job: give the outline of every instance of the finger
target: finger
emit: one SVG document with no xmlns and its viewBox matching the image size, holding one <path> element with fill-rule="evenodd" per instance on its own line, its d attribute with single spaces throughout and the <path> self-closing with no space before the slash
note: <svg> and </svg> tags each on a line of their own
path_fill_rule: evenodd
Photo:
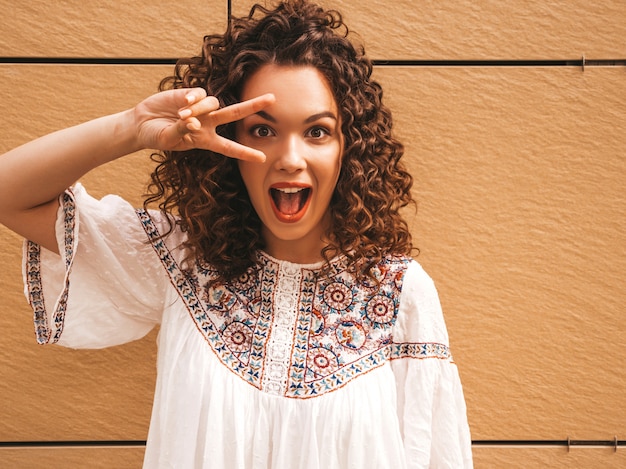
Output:
<svg viewBox="0 0 626 469">
<path fill-rule="evenodd" d="M 246 146 L 234 141 L 221 136 L 217 136 L 214 143 L 212 146 L 212 150 L 222 154 L 222 155 L 233 158 L 246 161 L 262 163 L 265 161 L 266 157 L 264 153 L 258 150 Z"/>
<path fill-rule="evenodd" d="M 167 150 L 175 148 L 182 140 L 187 141 L 192 131 L 192 130 L 188 128 L 188 123 L 181 120 L 176 121 L 176 122 L 166 126 L 161 129 L 156 139 L 159 143 L 154 147 L 163 150 Z"/>
<path fill-rule="evenodd" d="M 218 109 L 220 105 L 218 100 L 213 96 L 206 96 L 188 106 L 184 107 L 179 110 L 178 114 L 181 119 L 185 119 L 192 116 L 198 116 L 212 112 Z M 189 99 L 193 99 L 193 95 L 192 97 Z"/>
<path fill-rule="evenodd" d="M 211 118 L 215 125 L 217 126 L 240 120 L 261 110 L 269 106 L 275 102 L 275 96 L 272 94 L 266 94 L 255 98 L 231 105 L 218 110 L 211 113 Z"/>
<path fill-rule="evenodd" d="M 167 105 L 172 105 L 178 110 L 186 108 L 203 99 L 207 96 L 206 91 L 202 88 L 182 88 L 167 90 L 157 94 L 169 96 L 170 101 L 167 101 Z"/>
<path fill-rule="evenodd" d="M 182 121 L 184 125 L 184 128 L 188 130 L 189 131 L 197 131 L 201 130 L 202 126 L 200 122 L 197 118 L 193 117 L 192 117 Z"/>
<path fill-rule="evenodd" d="M 184 89 L 185 93 L 184 95 L 185 99 L 185 104 L 190 105 L 203 99 L 207 96 L 206 90 L 197 86 L 196 88 Z"/>
</svg>

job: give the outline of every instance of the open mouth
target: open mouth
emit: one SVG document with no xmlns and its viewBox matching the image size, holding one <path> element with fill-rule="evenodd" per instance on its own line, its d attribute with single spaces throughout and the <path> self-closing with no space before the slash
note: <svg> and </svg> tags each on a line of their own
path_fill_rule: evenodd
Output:
<svg viewBox="0 0 626 469">
<path fill-rule="evenodd" d="M 284 222 L 295 222 L 302 218 L 310 202 L 312 192 L 310 187 L 295 186 L 285 187 L 275 186 L 270 189 L 270 196 L 272 203 L 272 207 L 278 219 Z"/>
</svg>

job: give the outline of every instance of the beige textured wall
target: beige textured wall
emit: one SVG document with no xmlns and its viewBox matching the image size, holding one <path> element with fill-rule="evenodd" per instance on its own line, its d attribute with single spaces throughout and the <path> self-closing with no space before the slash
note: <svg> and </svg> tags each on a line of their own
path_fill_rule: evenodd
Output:
<svg viewBox="0 0 626 469">
<path fill-rule="evenodd" d="M 416 178 L 415 192 L 420 211 L 410 218 L 421 254 L 418 258 L 437 283 L 465 390 L 473 439 L 494 443 L 474 445 L 476 468 L 522 467 L 626 467 L 626 449 L 543 446 L 500 446 L 493 440 L 626 440 L 626 326 L 621 316 L 626 299 L 622 281 L 626 272 L 626 188 L 626 67 L 485 66 L 481 67 L 378 67 L 374 71 L 395 114 L 397 133 L 406 143 L 407 162 Z M 0 442 L 144 440 L 146 436 L 154 381 L 155 333 L 133 344 L 100 351 L 75 351 L 35 345 L 30 312 L 21 293 L 20 264 L 21 240 L 0 227 Z M 350 2 L 324 1 L 343 11 L 374 59 L 455 60 L 525 60 L 626 59 L 626 6 L 622 0 L 597 3 L 578 0 L 501 2 L 492 0 Z M 5 19 L 0 26 L 0 57 L 175 57 L 196 52 L 202 34 L 224 29 L 228 0 L 182 1 L 176 3 L 93 1 L 28 2 L 27 6 L 0 0 Z M 156 89 L 159 79 L 171 70 L 170 66 L 10 64 L 0 64 L 0 152 L 52 130 L 130 106 Z M 0 468 L 61 467 L 140 467 L 142 448 L 12 447 L 0 446 Z M 139 204 L 149 168 L 145 152 L 102 167 L 87 176 L 84 182 L 94 194 L 119 193 Z M 243 14 L 252 2 L 233 0 L 233 12 Z"/>
</svg>

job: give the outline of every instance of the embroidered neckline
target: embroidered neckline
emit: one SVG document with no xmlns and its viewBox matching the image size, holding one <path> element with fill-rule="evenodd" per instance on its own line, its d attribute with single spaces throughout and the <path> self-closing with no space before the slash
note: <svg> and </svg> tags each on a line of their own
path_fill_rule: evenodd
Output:
<svg viewBox="0 0 626 469">
<path fill-rule="evenodd" d="M 257 255 L 258 258 L 263 258 L 269 261 L 274 262 L 280 265 L 292 266 L 298 269 L 305 269 L 309 270 L 318 271 L 322 269 L 326 261 L 322 260 L 312 263 L 306 263 L 302 264 L 276 258 L 271 255 L 263 250 L 258 250 Z M 331 260 L 331 264 L 332 263 L 340 262 L 343 258 L 343 256 L 337 256 Z"/>
<path fill-rule="evenodd" d="M 309 398 L 334 391 L 360 375 L 381 366 L 392 358 L 450 358 L 447 346 L 440 344 L 394 344 L 392 334 L 399 307 L 400 293 L 409 258 L 388 256 L 375 267 L 376 283 L 368 279 L 359 280 L 347 269 L 345 257 L 340 256 L 330 262 L 329 275 L 320 276 L 319 271 L 326 262 L 302 265 L 276 259 L 264 252 L 258 253 L 259 265 L 229 284 L 215 284 L 216 272 L 196 265 L 184 272 L 161 237 L 149 214 L 139 209 L 137 215 L 196 326 L 223 364 L 250 384 L 267 393 L 294 398 Z"/>
</svg>

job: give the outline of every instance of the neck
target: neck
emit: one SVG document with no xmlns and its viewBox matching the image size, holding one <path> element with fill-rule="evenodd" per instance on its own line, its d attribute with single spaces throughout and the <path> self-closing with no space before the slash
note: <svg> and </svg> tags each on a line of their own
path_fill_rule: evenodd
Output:
<svg viewBox="0 0 626 469">
<path fill-rule="evenodd" d="M 321 243 L 319 247 L 305 246 L 300 242 L 286 242 L 276 243 L 266 242 L 265 251 L 271 256 L 277 259 L 299 264 L 313 264 L 325 260 L 322 254 L 322 250 L 325 245 Z"/>
<path fill-rule="evenodd" d="M 277 259 L 287 261 L 298 264 L 313 264 L 325 260 L 322 251 L 328 244 L 327 240 L 319 233 L 309 233 L 306 237 L 292 240 L 288 240 L 277 238 L 270 232 L 264 232 L 265 245 L 264 252 Z"/>
</svg>

